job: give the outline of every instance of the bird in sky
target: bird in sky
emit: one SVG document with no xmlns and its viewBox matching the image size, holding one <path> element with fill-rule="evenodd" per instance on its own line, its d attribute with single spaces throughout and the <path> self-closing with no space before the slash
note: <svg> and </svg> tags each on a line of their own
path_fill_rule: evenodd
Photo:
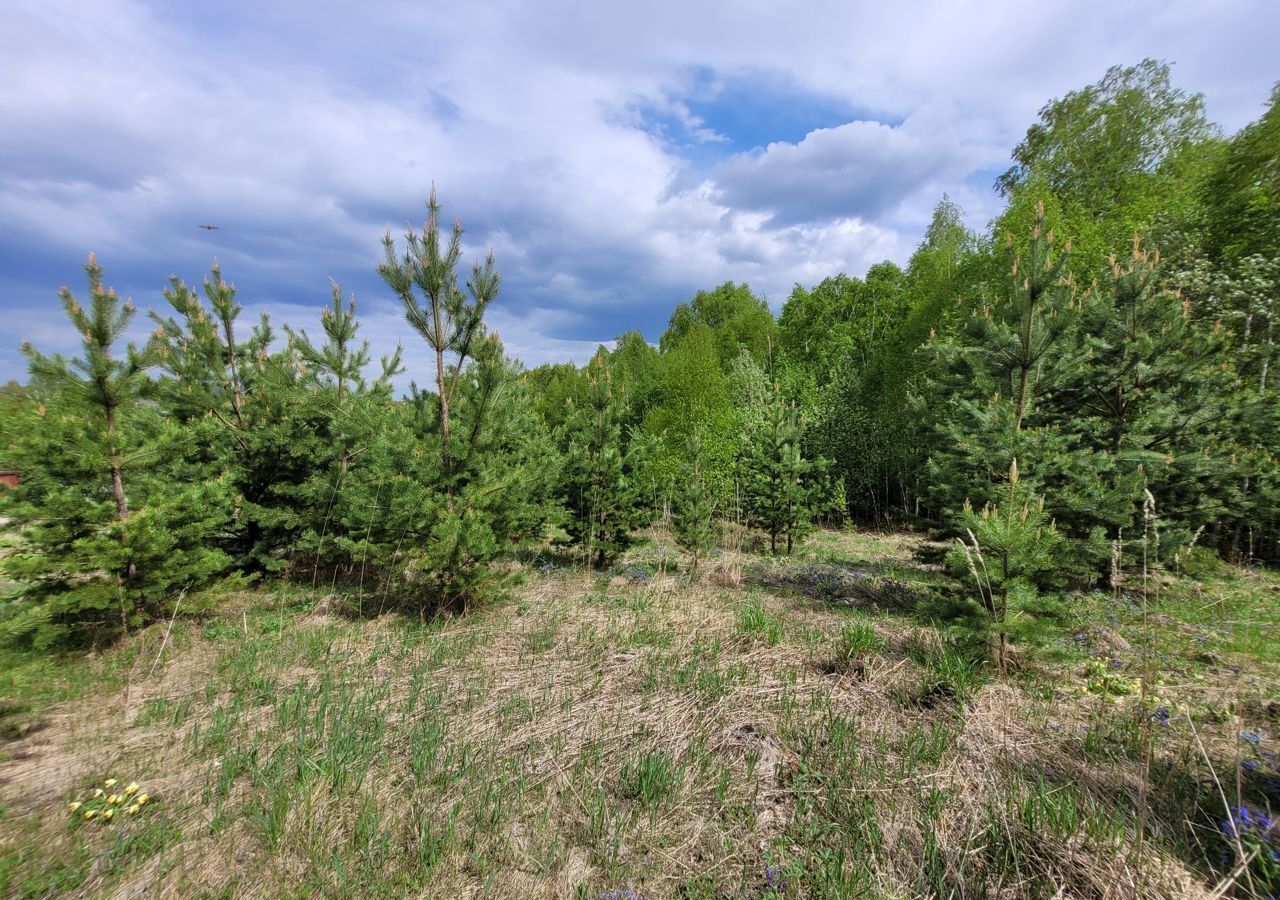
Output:
<svg viewBox="0 0 1280 900">
<path fill-rule="evenodd" d="M 198 227 L 210 231 L 216 230 L 220 227 L 218 226 L 207 224 L 201 224 L 196 227 Z"/>
</svg>

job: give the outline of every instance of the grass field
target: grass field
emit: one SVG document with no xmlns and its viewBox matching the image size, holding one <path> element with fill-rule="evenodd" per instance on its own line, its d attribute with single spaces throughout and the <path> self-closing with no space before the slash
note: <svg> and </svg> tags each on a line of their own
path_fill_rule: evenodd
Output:
<svg viewBox="0 0 1280 900">
<path fill-rule="evenodd" d="M 604 575 L 533 559 L 508 597 L 466 617 L 427 622 L 375 609 L 376 601 L 283 589 L 191 599 L 191 610 L 100 653 L 55 658 L 9 652 L 0 662 L 0 895 L 19 897 L 565 897 L 570 898 L 951 897 L 1262 897 L 1280 890 L 1280 869 L 1261 818 L 1280 803 L 1280 577 L 1224 568 L 1195 579 L 1166 576 L 1148 585 L 1145 617 L 1140 591 L 1068 597 L 1043 646 L 1022 649 L 1014 673 L 997 679 L 939 613 L 953 588 L 919 536 L 822 532 L 788 560 L 747 554 L 713 557 L 698 580 L 670 570 L 652 541 Z M 1142 704 L 1137 681 L 1147 657 L 1159 679 Z M 133 781 L 140 787 L 117 805 L 103 802 Z"/>
</svg>

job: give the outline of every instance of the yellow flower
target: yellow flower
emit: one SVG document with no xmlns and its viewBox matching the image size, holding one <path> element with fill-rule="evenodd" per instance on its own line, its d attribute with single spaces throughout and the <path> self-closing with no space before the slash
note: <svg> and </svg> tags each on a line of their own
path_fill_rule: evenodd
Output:
<svg viewBox="0 0 1280 900">
<path fill-rule="evenodd" d="M 137 805 L 142 805 L 146 803 L 150 794 L 144 793 L 138 796 L 137 801 Z"/>
<path fill-rule="evenodd" d="M 108 809 L 103 814 L 103 819 L 110 820 L 113 816 L 115 811 Z"/>
<path fill-rule="evenodd" d="M 69 808 L 71 812 L 77 811 L 81 807 L 82 803 L 78 801 L 74 801 L 69 804 Z"/>
<path fill-rule="evenodd" d="M 97 788 L 99 789 L 95 789 L 94 798 L 98 798 L 103 796 L 104 792 L 101 788 Z"/>
<path fill-rule="evenodd" d="M 118 804 L 121 800 L 120 796 L 116 794 L 111 794 L 113 795 L 108 796 L 107 801 L 110 804 Z"/>
<path fill-rule="evenodd" d="M 132 814 L 137 813 L 140 807 L 138 803 L 134 803 L 134 804 L 128 807 L 128 812 Z"/>
<path fill-rule="evenodd" d="M 104 787 L 109 788 L 113 786 L 117 783 L 117 780 L 113 778 L 109 778 L 104 781 Z"/>
<path fill-rule="evenodd" d="M 97 813 L 93 810 L 88 810 L 83 814 L 85 819 L 88 820 L 94 818 Z"/>
<path fill-rule="evenodd" d="M 135 781 L 125 788 L 124 792 L 125 796 L 131 796 L 139 790 L 139 786 Z"/>
</svg>

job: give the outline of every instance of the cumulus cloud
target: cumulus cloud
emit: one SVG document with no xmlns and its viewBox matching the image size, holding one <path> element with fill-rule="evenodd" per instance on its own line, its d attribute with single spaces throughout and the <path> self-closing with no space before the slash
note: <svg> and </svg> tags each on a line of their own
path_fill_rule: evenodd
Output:
<svg viewBox="0 0 1280 900">
<path fill-rule="evenodd" d="M 717 197 L 725 206 L 770 212 L 772 222 L 787 224 L 848 218 L 872 222 L 895 210 L 904 199 L 949 170 L 956 172 L 961 156 L 944 131 L 922 136 L 905 124 L 896 128 L 877 122 L 855 121 L 833 128 L 814 129 L 799 143 L 772 142 L 764 149 L 734 156 L 713 171 Z"/>
<path fill-rule="evenodd" d="M 47 350 L 74 350 L 74 335 L 57 336 L 56 285 L 78 284 L 85 253 L 96 250 L 111 281 L 142 304 L 156 305 L 169 272 L 196 280 L 216 256 L 248 305 L 303 326 L 326 299 L 328 276 L 357 293 L 376 351 L 401 332 L 396 304 L 374 274 L 383 229 L 421 223 L 429 184 L 438 183 L 447 213 L 464 221 L 467 261 L 493 247 L 505 281 L 494 324 L 527 362 L 583 357 L 624 330 L 639 328 L 655 340 L 675 303 L 724 280 L 747 281 L 777 308 L 795 282 L 810 284 L 838 271 L 858 273 L 883 258 L 905 261 L 943 190 L 965 203 L 976 226 L 995 210 L 987 183 L 1045 100 L 1097 79 L 1108 65 L 1149 55 L 1177 60 L 1177 83 L 1206 92 L 1210 115 L 1232 129 L 1257 116 L 1275 75 L 1266 36 L 1280 28 L 1280 9 L 1262 0 L 1170 1 L 1154 21 L 1144 4 L 991 4 L 981 9 L 938 1 L 919 8 L 818 0 L 797 5 L 718 6 L 659 0 L 637 6 L 550 1 L 457 5 L 227 2 L 207 9 L 127 0 L 16 0 L 8 5 L 0 52 L 0 309 L 9 323 L 31 324 Z M 21 375 L 16 325 L 5 325 L 0 379 Z"/>
</svg>

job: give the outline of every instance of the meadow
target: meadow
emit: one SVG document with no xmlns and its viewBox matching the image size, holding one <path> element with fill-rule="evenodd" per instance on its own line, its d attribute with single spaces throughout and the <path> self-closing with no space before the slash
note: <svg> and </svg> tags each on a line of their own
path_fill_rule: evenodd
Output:
<svg viewBox="0 0 1280 900">
<path fill-rule="evenodd" d="M 955 624 L 954 583 L 937 560 L 945 547 L 913 534 L 821 530 L 792 557 L 715 550 L 696 577 L 678 567 L 668 534 L 653 529 L 611 569 L 593 572 L 561 556 L 530 553 L 510 563 L 519 583 L 500 600 L 464 617 L 419 618 L 380 608 L 377 594 L 315 592 L 296 586 L 185 597 L 175 615 L 99 652 L 54 656 L 9 649 L 0 662 L 0 893 L 16 897 L 575 897 L 579 898 L 976 897 L 1262 897 L 1270 866 L 1263 818 L 1280 800 L 1280 666 L 1274 652 L 1280 577 L 1218 564 L 1191 575 L 1129 573 L 1115 593 L 1065 597 L 1051 628 L 999 677 Z M 105 779 L 117 779 L 96 802 L 115 816 L 84 818 Z"/>
</svg>

